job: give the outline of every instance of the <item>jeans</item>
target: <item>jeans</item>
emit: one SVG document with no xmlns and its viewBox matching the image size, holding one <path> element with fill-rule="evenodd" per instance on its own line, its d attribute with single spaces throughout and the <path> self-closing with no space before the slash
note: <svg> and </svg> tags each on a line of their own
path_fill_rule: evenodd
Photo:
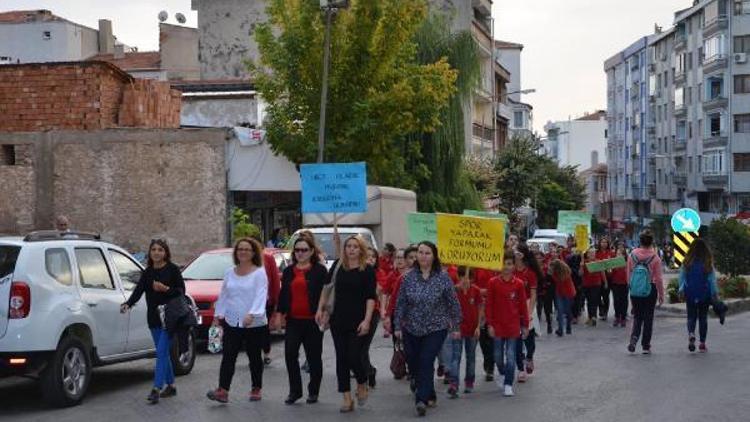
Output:
<svg viewBox="0 0 750 422">
<path fill-rule="evenodd" d="M 367 370 L 363 366 L 363 355 L 366 343 L 366 336 L 358 336 L 355 329 L 341 329 L 331 328 L 336 354 L 336 371 L 338 383 L 338 392 L 343 393 L 351 391 L 350 376 L 350 372 L 354 373 L 357 383 L 361 385 L 367 383 Z"/>
<path fill-rule="evenodd" d="M 706 301 L 703 301 L 696 303 L 689 301 L 687 303 L 687 330 L 690 335 L 694 335 L 697 321 L 699 328 L 699 338 L 701 343 L 705 343 L 707 335 L 708 326 L 707 317 L 710 303 Z"/>
<path fill-rule="evenodd" d="M 422 336 L 416 336 L 404 331 L 403 333 L 404 347 L 408 362 L 408 366 L 413 378 L 416 382 L 416 403 L 422 403 L 426 404 L 428 401 L 437 399 L 434 384 L 434 363 L 443 346 L 447 334 L 447 330 L 441 330 Z"/>
<path fill-rule="evenodd" d="M 651 287 L 651 294 L 647 297 L 631 297 L 632 305 L 634 313 L 633 321 L 633 325 L 631 337 L 631 344 L 637 343 L 643 329 L 642 347 L 649 348 L 651 340 L 653 327 L 654 312 L 657 299 L 657 292 L 656 287 L 653 283 Z"/>
<path fill-rule="evenodd" d="M 487 325 L 481 326 L 480 332 L 479 345 L 482 352 L 483 358 L 483 366 L 486 374 L 493 374 L 495 365 L 494 362 L 494 339 L 488 335 Z"/>
<path fill-rule="evenodd" d="M 379 312 L 373 312 L 371 319 L 370 329 L 368 333 L 364 338 L 364 341 L 362 357 L 362 365 L 367 374 L 374 373 L 375 369 L 372 365 L 370 359 L 370 348 L 372 341 L 374 337 L 380 320 L 380 316 Z"/>
<path fill-rule="evenodd" d="M 571 309 L 573 300 L 574 299 L 557 296 L 555 298 L 557 309 L 557 314 L 558 330 L 561 334 L 565 326 L 566 331 L 570 332 L 572 328 L 571 326 L 572 320 L 572 313 Z"/>
<path fill-rule="evenodd" d="M 534 328 L 530 329 L 527 337 L 516 342 L 516 361 L 517 367 L 519 371 L 525 371 L 525 360 L 533 361 L 535 350 L 535 342 L 536 332 Z"/>
<path fill-rule="evenodd" d="M 464 380 L 466 384 L 473 384 L 475 380 L 475 363 L 477 340 L 473 337 L 463 337 L 460 339 L 450 339 L 452 352 L 449 370 L 451 385 L 456 386 L 459 384 L 460 374 L 460 366 L 463 348 L 466 352 L 466 372 Z"/>
<path fill-rule="evenodd" d="M 599 305 L 600 295 L 600 286 L 595 286 L 591 287 L 583 287 L 584 294 L 587 304 L 588 317 L 591 319 L 596 319 Z"/>
<path fill-rule="evenodd" d="M 516 345 L 520 339 L 516 338 L 494 338 L 494 357 L 499 373 L 504 376 L 504 385 L 513 385 L 515 377 L 515 365 L 513 359 L 516 353 Z"/>
<path fill-rule="evenodd" d="M 223 322 L 223 329 L 222 344 L 223 348 L 220 368 L 219 387 L 225 390 L 229 390 L 235 370 L 236 362 L 239 352 L 244 348 L 249 360 L 252 385 L 253 388 L 262 388 L 263 364 L 262 351 L 266 326 L 249 328 L 232 327 Z"/>
<path fill-rule="evenodd" d="M 614 301 L 614 310 L 616 319 L 625 320 L 627 316 L 628 306 L 628 286 L 625 284 L 613 284 L 611 287 L 613 295 Z"/>
<path fill-rule="evenodd" d="M 156 362 L 153 388 L 162 389 L 165 385 L 171 385 L 175 383 L 175 378 L 170 355 L 171 341 L 170 337 L 166 330 L 161 328 L 152 328 L 150 329 L 156 350 Z"/>
<path fill-rule="evenodd" d="M 308 396 L 319 396 L 323 370 L 322 361 L 322 350 L 323 334 L 314 320 L 292 319 L 287 320 L 285 339 L 285 358 L 289 381 L 289 395 L 293 397 L 302 397 L 302 381 L 299 363 L 299 350 L 301 345 L 304 349 L 310 372 L 310 380 L 308 386 Z"/>
</svg>

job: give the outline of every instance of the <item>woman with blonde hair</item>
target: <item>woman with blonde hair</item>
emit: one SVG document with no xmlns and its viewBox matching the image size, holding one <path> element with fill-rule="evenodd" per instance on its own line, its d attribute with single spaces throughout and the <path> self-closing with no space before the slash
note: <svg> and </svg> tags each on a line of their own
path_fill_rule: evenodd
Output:
<svg viewBox="0 0 750 422">
<path fill-rule="evenodd" d="M 330 270 L 329 277 L 332 287 L 324 290 L 319 302 L 316 320 L 321 327 L 330 323 L 336 354 L 336 369 L 339 392 L 343 394 L 343 403 L 340 409 L 342 413 L 354 411 L 354 403 L 351 395 L 350 372 L 354 373 L 358 385 L 356 395 L 359 406 L 364 405 L 367 399 L 368 368 L 364 368 L 362 356 L 367 345 L 367 336 L 370 330 L 376 299 L 376 278 L 374 269 L 367 264 L 367 253 L 368 245 L 360 235 L 348 237 L 343 245 L 343 252 Z M 329 297 L 333 294 L 333 309 L 329 308 Z"/>
</svg>

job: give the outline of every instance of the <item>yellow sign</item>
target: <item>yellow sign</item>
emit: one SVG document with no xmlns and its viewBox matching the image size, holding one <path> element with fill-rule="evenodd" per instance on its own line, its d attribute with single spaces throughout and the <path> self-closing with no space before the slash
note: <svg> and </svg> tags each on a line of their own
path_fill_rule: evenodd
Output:
<svg viewBox="0 0 750 422">
<path fill-rule="evenodd" d="M 445 264 L 461 265 L 498 271 L 502 269 L 503 263 L 505 236 L 505 224 L 503 220 L 451 214 L 437 214 L 436 220 L 437 230 L 437 243 L 440 260 Z"/>
<path fill-rule="evenodd" d="M 579 252 L 584 252 L 588 250 L 590 246 L 589 241 L 588 225 L 576 225 L 575 230 L 576 250 Z"/>
<path fill-rule="evenodd" d="M 674 267 L 679 268 L 682 264 L 688 252 L 691 245 L 699 236 L 699 232 L 673 232 L 673 237 L 672 241 L 674 248 L 673 247 Z"/>
</svg>

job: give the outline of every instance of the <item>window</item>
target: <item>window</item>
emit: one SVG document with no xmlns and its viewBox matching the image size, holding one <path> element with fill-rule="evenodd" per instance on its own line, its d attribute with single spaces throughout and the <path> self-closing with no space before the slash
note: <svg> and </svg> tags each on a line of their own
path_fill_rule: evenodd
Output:
<svg viewBox="0 0 750 422">
<path fill-rule="evenodd" d="M 689 157 L 688 158 L 688 172 L 691 173 L 693 172 L 693 157 L 691 156 Z"/>
<path fill-rule="evenodd" d="M 2 145 L 2 149 L 0 149 L 0 165 L 11 165 L 11 166 L 16 164 L 15 155 L 15 145 Z"/>
<path fill-rule="evenodd" d="M 45 266 L 47 273 L 59 283 L 66 286 L 72 285 L 72 273 L 71 266 L 68 255 L 65 249 L 59 248 L 54 249 L 49 249 L 45 251 Z"/>
<path fill-rule="evenodd" d="M 734 75 L 734 94 L 743 94 L 750 93 L 750 75 Z"/>
<path fill-rule="evenodd" d="M 709 125 L 707 129 L 709 130 L 708 135 L 711 136 L 718 136 L 722 134 L 723 130 L 722 117 L 720 113 L 714 113 L 709 115 L 708 114 L 709 121 Z"/>
<path fill-rule="evenodd" d="M 692 70 L 693 64 L 693 53 L 691 52 L 687 54 L 687 69 L 688 71 Z"/>
<path fill-rule="evenodd" d="M 709 77 L 707 80 L 707 96 L 709 100 L 717 99 L 723 97 L 723 78 L 717 77 Z"/>
<path fill-rule="evenodd" d="M 685 97 L 684 88 L 680 87 L 675 89 L 675 95 L 674 93 L 675 99 L 674 101 L 675 105 L 675 109 L 679 109 L 683 107 L 684 105 Z"/>
<path fill-rule="evenodd" d="M 45 40 L 50 40 L 51 38 L 51 31 L 43 31 L 43 37 L 41 37 Z"/>
<path fill-rule="evenodd" d="M 711 175 L 721 175 L 725 174 L 724 161 L 724 150 L 710 150 L 708 151 L 704 151 L 703 162 L 703 173 Z"/>
<path fill-rule="evenodd" d="M 750 53 L 750 35 L 744 35 L 742 36 L 734 36 L 733 51 L 735 53 Z"/>
<path fill-rule="evenodd" d="M 750 195 L 746 194 L 742 194 L 744 195 L 738 195 L 737 197 L 738 207 L 738 211 L 742 212 L 745 211 L 750 211 Z"/>
<path fill-rule="evenodd" d="M 676 140 L 679 142 L 685 142 L 686 140 L 687 128 L 687 122 L 685 121 L 679 121 L 676 125 Z"/>
<path fill-rule="evenodd" d="M 702 155 L 698 155 L 697 157 L 698 173 L 701 173 L 702 171 L 702 163 L 703 159 Z"/>
<path fill-rule="evenodd" d="M 102 252 L 100 249 L 92 248 L 76 248 L 75 254 L 78 266 L 81 287 L 88 288 L 113 290 L 115 289 L 112 278 Z"/>
<path fill-rule="evenodd" d="M 120 278 L 122 285 L 125 290 L 132 291 L 138 283 L 142 272 L 139 266 L 126 256 L 115 250 L 110 249 L 109 251 L 113 262 L 115 271 L 117 272 Z"/>
<path fill-rule="evenodd" d="M 692 105 L 692 91 L 693 93 L 692 87 L 688 87 L 686 91 L 686 104 L 690 105 L 691 103 Z"/>
<path fill-rule="evenodd" d="M 750 133 L 750 114 L 734 114 L 734 132 L 739 133 Z"/>
<path fill-rule="evenodd" d="M 719 59 L 723 57 L 725 52 L 724 45 L 724 35 L 720 33 L 720 35 L 710 38 L 704 42 L 704 52 L 705 56 L 704 63 L 707 63 Z"/>
<path fill-rule="evenodd" d="M 668 75 L 669 77 L 668 71 L 664 71 L 663 76 L 663 85 L 664 87 L 668 87 L 668 79 L 669 81 Z"/>
<path fill-rule="evenodd" d="M 739 172 L 750 172 L 750 153 L 734 153 L 734 171 Z"/>
<path fill-rule="evenodd" d="M 686 55 L 687 54 L 683 53 L 676 56 L 675 71 L 676 74 L 682 74 L 685 72 L 686 68 Z"/>
<path fill-rule="evenodd" d="M 734 0 L 734 15 L 750 14 L 750 0 Z"/>
<path fill-rule="evenodd" d="M 514 126 L 517 128 L 523 128 L 523 112 L 519 111 L 515 111 L 517 112 L 514 112 Z"/>
<path fill-rule="evenodd" d="M 693 137 L 693 127 L 692 122 L 688 122 L 688 139 L 692 139 Z"/>
</svg>

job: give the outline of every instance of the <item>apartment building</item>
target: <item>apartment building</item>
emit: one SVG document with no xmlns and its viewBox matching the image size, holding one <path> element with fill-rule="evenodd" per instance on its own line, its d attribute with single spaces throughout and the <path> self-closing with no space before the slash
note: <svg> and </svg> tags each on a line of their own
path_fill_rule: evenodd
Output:
<svg viewBox="0 0 750 422">
<path fill-rule="evenodd" d="M 532 136 L 533 132 L 533 107 L 522 100 L 522 91 L 523 91 L 521 67 L 522 65 L 522 53 L 524 46 L 518 43 L 498 40 L 495 40 L 495 46 L 497 59 L 502 66 L 510 72 L 510 80 L 507 87 L 506 103 L 510 108 L 509 137 L 518 136 L 523 137 Z"/>
<path fill-rule="evenodd" d="M 548 122 L 545 126 L 547 136 L 542 145 L 544 153 L 558 162 L 560 166 L 577 166 L 579 172 L 596 165 L 605 158 L 608 126 L 606 111 L 598 110 L 592 113 L 586 113 L 578 118 L 552 122 Z"/>
</svg>

